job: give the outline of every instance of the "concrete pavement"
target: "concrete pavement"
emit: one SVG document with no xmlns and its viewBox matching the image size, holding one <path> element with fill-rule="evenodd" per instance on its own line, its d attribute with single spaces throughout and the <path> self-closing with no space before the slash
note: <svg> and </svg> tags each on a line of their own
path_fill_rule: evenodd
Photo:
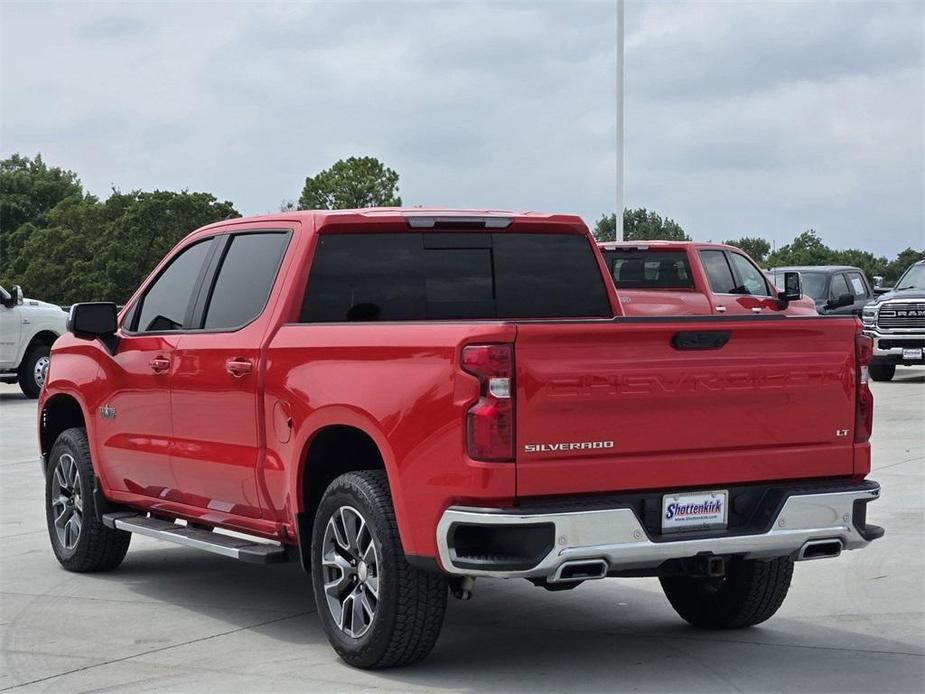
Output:
<svg viewBox="0 0 925 694">
<path fill-rule="evenodd" d="M 759 627 L 738 632 L 706 633 L 685 625 L 670 608 L 654 578 L 594 581 L 567 593 L 550 593 L 522 581 L 479 581 L 472 602 L 451 601 L 443 633 L 432 656 L 417 667 L 373 673 L 350 669 L 337 659 L 320 629 L 306 576 L 294 565 L 253 566 L 136 536 L 124 564 L 115 573 L 91 575 L 70 574 L 60 569 L 49 548 L 42 503 L 43 489 L 35 439 L 35 401 L 25 400 L 13 386 L 0 387 L 0 691 L 32 692 L 111 691 L 250 692 L 396 690 L 502 691 L 841 692 L 921 692 L 925 683 L 925 369 L 899 369 L 894 383 L 875 383 L 874 478 L 883 485 L 882 500 L 870 505 L 869 521 L 886 526 L 887 536 L 864 551 L 846 553 L 839 559 L 798 564 L 789 597 L 776 617 Z"/>
</svg>

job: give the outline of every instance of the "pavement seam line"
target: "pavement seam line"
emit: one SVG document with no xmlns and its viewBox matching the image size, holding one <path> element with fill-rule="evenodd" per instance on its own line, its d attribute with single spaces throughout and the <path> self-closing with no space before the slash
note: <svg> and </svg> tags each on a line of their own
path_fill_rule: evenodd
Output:
<svg viewBox="0 0 925 694">
<path fill-rule="evenodd" d="M 314 613 L 315 609 L 245 626 L 187 641 L 141 652 L 82 667 L 2 688 L 0 692 L 13 690 L 62 677 L 75 673 L 122 662 L 148 655 L 186 646 L 239 632 L 304 616 Z"/>
</svg>

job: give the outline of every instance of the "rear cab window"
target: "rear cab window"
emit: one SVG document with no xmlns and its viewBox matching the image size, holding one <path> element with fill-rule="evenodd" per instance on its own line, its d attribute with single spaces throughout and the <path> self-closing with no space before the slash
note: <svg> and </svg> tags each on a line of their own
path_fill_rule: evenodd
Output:
<svg viewBox="0 0 925 694">
<path fill-rule="evenodd" d="M 683 251 L 668 251 L 654 250 L 642 251 L 630 249 L 603 250 L 609 269 L 613 277 L 615 286 L 619 289 L 646 289 L 688 290 L 695 288 L 687 253 Z"/>
<path fill-rule="evenodd" d="M 321 233 L 318 238 L 300 318 L 303 323 L 332 322 L 492 319 L 610 318 L 613 314 L 604 282 L 592 246 L 584 234 L 507 232 L 473 232 Z"/>
</svg>

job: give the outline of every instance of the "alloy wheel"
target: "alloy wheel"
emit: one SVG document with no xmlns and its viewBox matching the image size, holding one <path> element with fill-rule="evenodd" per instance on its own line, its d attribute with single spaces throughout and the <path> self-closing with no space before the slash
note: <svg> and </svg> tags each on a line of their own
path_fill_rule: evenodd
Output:
<svg viewBox="0 0 925 694">
<path fill-rule="evenodd" d="M 331 516 L 326 527 L 322 545 L 322 570 L 327 604 L 334 622 L 343 633 L 352 638 L 360 638 L 368 631 L 374 620 L 379 599 L 380 567 L 374 534 L 361 513 L 351 506 L 341 506 Z"/>
<path fill-rule="evenodd" d="M 54 483 L 51 489 L 51 500 L 55 529 L 58 541 L 62 548 L 69 551 L 74 549 L 79 541 L 81 529 L 83 508 L 82 497 L 82 488 L 77 465 L 73 457 L 68 453 L 63 453 L 59 458 L 54 470 Z"/>
</svg>

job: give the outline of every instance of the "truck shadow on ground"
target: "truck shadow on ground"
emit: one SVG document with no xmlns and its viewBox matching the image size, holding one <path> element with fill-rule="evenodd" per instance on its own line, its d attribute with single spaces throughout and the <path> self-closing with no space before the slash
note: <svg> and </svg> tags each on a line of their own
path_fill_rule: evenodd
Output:
<svg viewBox="0 0 925 694">
<path fill-rule="evenodd" d="M 445 627 L 433 655 L 414 667 L 370 673 L 346 670 L 345 679 L 358 685 L 450 687 L 454 689 L 524 691 L 540 689 L 611 691 L 618 681 L 646 691 L 676 690 L 682 682 L 688 691 L 710 688 L 768 691 L 768 684 L 784 673 L 802 672 L 810 691 L 821 668 L 860 673 L 858 678 L 846 677 L 840 682 L 839 691 L 869 691 L 876 683 L 864 674 L 870 652 L 893 654 L 901 671 L 921 671 L 921 648 L 913 644 L 843 630 L 834 625 L 776 617 L 763 627 L 735 632 L 706 632 L 687 626 L 674 613 L 650 581 L 644 588 L 633 580 L 592 582 L 567 593 L 550 593 L 521 581 L 484 581 L 477 583 L 474 600 L 464 603 L 450 599 Z M 294 564 L 266 567 L 247 565 L 178 548 L 146 549 L 130 553 L 120 569 L 101 580 L 118 582 L 144 598 L 184 607 L 235 628 L 248 629 L 284 644 L 305 648 L 306 661 L 343 667 L 328 646 L 313 604 L 308 577 Z M 306 666 L 305 681 L 311 681 L 311 666 Z M 246 661 L 233 666 L 246 672 Z M 750 682 L 757 669 L 762 676 Z"/>
</svg>

